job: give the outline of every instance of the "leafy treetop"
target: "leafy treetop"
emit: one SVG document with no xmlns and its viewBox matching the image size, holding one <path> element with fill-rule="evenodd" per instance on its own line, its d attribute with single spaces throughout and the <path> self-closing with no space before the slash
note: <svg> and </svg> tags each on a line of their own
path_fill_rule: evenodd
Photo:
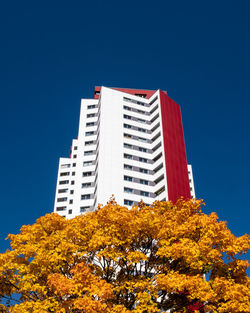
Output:
<svg viewBox="0 0 250 313">
<path fill-rule="evenodd" d="M 11 241 L 11 249 L 0 255 L 0 297 L 2 301 L 0 312 L 24 313 L 28 312 L 87 313 L 111 313 L 196 312 L 241 313 L 249 312 L 250 302 L 249 280 L 246 274 L 248 262 L 239 258 L 240 253 L 246 253 L 249 246 L 249 236 L 245 235 L 237 238 L 229 230 L 225 222 L 219 222 L 216 214 L 205 215 L 201 210 L 202 200 L 187 200 L 179 199 L 175 205 L 170 202 L 155 202 L 151 207 L 141 203 L 131 209 L 117 205 L 114 200 L 93 212 L 67 220 L 56 214 L 52 213 L 38 219 L 35 224 L 22 227 L 20 234 L 7 236 Z"/>
</svg>

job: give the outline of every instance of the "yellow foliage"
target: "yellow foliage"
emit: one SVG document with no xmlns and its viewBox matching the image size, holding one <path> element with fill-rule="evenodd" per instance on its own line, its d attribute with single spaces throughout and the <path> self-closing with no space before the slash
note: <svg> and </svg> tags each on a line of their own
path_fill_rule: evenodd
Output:
<svg viewBox="0 0 250 313">
<path fill-rule="evenodd" d="M 116 204 L 113 200 L 103 207 L 99 207 L 97 211 L 66 220 L 54 213 L 39 218 L 34 225 L 23 226 L 19 235 L 8 235 L 11 242 L 11 249 L 0 255 L 0 296 L 2 300 L 0 312 L 24 313 L 28 312 L 85 313 L 126 313 L 133 312 L 137 313 L 174 312 L 196 312 L 241 313 L 248 312 L 250 305 L 249 279 L 246 274 L 247 261 L 239 259 L 240 253 L 246 253 L 249 248 L 249 236 L 245 235 L 237 238 L 229 230 L 225 222 L 219 222 L 216 214 L 205 215 L 201 210 L 202 200 L 186 200 L 181 199 L 175 204 L 157 201 L 151 206 L 141 204 L 130 209 Z"/>
</svg>

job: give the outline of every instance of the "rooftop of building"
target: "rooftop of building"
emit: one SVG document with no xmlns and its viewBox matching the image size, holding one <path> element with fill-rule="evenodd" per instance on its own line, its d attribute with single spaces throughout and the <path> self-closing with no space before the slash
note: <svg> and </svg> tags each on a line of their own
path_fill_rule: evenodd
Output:
<svg viewBox="0 0 250 313">
<path fill-rule="evenodd" d="M 148 99 L 158 90 L 151 90 L 139 89 L 123 88 L 111 87 L 107 87 L 118 91 L 124 92 L 129 94 L 138 96 L 144 98 Z M 100 92 L 102 87 L 100 86 L 95 86 L 94 97 L 94 99 L 98 99 L 99 97 Z M 167 94 L 167 91 L 163 91 L 163 92 Z"/>
</svg>

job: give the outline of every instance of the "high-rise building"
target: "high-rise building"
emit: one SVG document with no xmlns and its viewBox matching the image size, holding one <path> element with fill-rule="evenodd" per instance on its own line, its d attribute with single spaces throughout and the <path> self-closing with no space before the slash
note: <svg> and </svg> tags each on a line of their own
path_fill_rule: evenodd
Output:
<svg viewBox="0 0 250 313">
<path fill-rule="evenodd" d="M 95 87 L 94 99 L 82 99 L 80 117 L 78 137 L 73 140 L 70 158 L 60 158 L 56 191 L 54 211 L 66 217 L 73 217 L 81 213 L 94 210 L 99 203 L 105 204 L 113 194 L 117 202 L 122 205 L 130 206 L 142 200 L 149 205 L 156 200 L 169 200 L 176 201 L 178 197 L 190 198 L 195 196 L 192 171 L 191 165 L 187 165 L 186 154 L 183 131 L 180 107 L 169 97 L 165 91 L 157 90 L 142 90 L 99 87 Z"/>
</svg>

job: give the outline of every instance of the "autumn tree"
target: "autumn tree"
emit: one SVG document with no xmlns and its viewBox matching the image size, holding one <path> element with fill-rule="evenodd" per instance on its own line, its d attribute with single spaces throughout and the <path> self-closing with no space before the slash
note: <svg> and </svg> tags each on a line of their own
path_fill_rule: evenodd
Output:
<svg viewBox="0 0 250 313">
<path fill-rule="evenodd" d="M 96 211 L 67 220 L 54 213 L 39 218 L 35 224 L 22 227 L 20 234 L 7 236 L 11 241 L 11 249 L 0 255 L 0 296 L 2 300 L 0 312 L 22 313 L 26 312 L 89 313 L 99 312 L 106 313 L 127 313 L 131 312 L 142 313 L 165 312 L 200 312 L 237 313 L 249 312 L 250 303 L 249 282 L 246 272 L 248 262 L 239 258 L 240 253 L 245 253 L 249 247 L 249 237 L 245 235 L 237 238 L 230 232 L 225 222 L 219 222 L 216 213 L 208 215 L 201 212 L 202 201 L 196 200 L 180 200 L 174 205 L 170 202 L 156 202 L 151 206 L 147 206 L 142 203 L 130 209 L 116 204 L 113 200 Z"/>
</svg>

